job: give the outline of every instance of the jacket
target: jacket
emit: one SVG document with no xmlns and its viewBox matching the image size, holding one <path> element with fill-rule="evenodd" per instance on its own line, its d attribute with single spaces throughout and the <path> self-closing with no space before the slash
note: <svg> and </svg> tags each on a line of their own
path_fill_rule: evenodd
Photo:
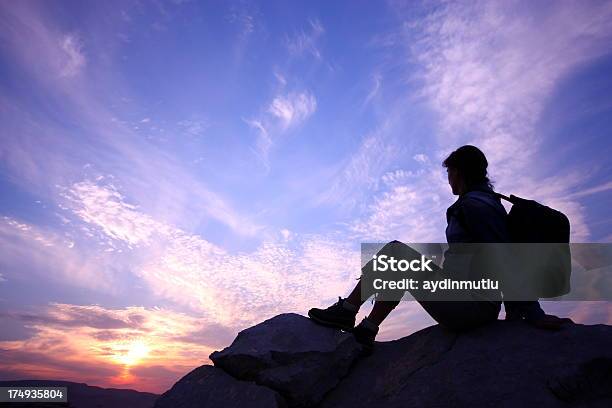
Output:
<svg viewBox="0 0 612 408">
<path fill-rule="evenodd" d="M 479 280 L 490 272 L 480 267 L 474 267 L 474 262 L 479 264 L 470 248 L 466 254 L 465 247 L 452 244 L 469 243 L 487 243 L 510 242 L 510 236 L 507 225 L 507 213 L 499 198 L 494 195 L 492 190 L 487 184 L 481 184 L 473 187 L 467 192 L 463 194 L 446 211 L 447 225 L 445 233 L 449 248 L 444 255 L 444 263 L 443 268 L 449 275 L 459 279 Z M 486 300 L 499 304 L 501 299 L 501 292 L 483 292 L 473 291 L 471 295 L 473 299 Z"/>
<path fill-rule="evenodd" d="M 499 198 L 493 195 L 493 191 L 487 184 L 479 184 L 460 196 L 446 211 L 447 224 L 446 231 L 447 243 L 468 243 L 511 242 L 510 236 L 507 225 L 507 213 Z"/>
</svg>

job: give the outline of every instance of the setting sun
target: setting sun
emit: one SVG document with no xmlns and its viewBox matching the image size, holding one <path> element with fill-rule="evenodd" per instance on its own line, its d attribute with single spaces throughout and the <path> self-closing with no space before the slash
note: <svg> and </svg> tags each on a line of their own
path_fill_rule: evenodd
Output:
<svg viewBox="0 0 612 408">
<path fill-rule="evenodd" d="M 150 349 L 147 344 L 140 340 L 134 340 L 127 344 L 127 348 L 122 345 L 118 348 L 117 352 L 114 356 L 113 355 L 114 359 L 127 366 L 132 366 L 137 364 L 149 354 Z"/>
</svg>

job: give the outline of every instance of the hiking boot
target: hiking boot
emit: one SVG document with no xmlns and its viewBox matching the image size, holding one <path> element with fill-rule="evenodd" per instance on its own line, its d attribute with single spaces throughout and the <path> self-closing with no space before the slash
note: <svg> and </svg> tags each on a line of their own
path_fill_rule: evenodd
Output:
<svg viewBox="0 0 612 408">
<path fill-rule="evenodd" d="M 312 320 L 319 324 L 330 327 L 346 330 L 352 329 L 355 325 L 355 318 L 358 310 L 356 306 L 354 312 L 346 308 L 344 304 L 345 299 L 339 298 L 338 302 L 328 308 L 324 309 L 313 308 L 309 310 L 308 315 Z"/>
<path fill-rule="evenodd" d="M 377 326 L 370 327 L 362 321 L 354 328 L 351 331 L 355 338 L 357 342 L 361 344 L 364 354 L 368 355 L 372 353 L 374 345 L 374 340 L 379 330 Z"/>
</svg>

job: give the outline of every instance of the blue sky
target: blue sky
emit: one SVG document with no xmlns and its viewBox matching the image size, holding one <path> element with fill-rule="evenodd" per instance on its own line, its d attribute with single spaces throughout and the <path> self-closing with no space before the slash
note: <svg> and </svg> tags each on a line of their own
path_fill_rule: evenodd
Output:
<svg viewBox="0 0 612 408">
<path fill-rule="evenodd" d="M 270 2 L 125 1 L 93 2 L 0 2 L 0 295 L 1 351 L 9 367 L 0 373 L 7 377 L 64 377 L 80 366 L 79 380 L 161 391 L 218 347 L 224 346 L 241 328 L 283 311 L 301 312 L 345 294 L 359 271 L 359 243 L 397 239 L 407 242 L 444 242 L 445 210 L 453 201 L 441 162 L 448 153 L 466 142 L 480 146 L 490 160 L 490 172 L 498 191 L 533 198 L 565 212 L 571 218 L 573 242 L 610 242 L 612 77 L 612 5 L 607 2 Z M 398 338 L 432 322 L 415 304 L 402 305 L 381 331 L 382 338 Z M 612 322 L 609 304 L 551 305 L 583 322 Z M 56 350 L 70 350 L 74 359 L 64 362 L 51 357 Z"/>
</svg>

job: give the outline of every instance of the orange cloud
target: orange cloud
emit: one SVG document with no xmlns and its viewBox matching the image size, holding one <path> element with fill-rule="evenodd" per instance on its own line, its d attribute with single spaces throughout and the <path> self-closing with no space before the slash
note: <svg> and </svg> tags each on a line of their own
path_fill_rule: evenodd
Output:
<svg viewBox="0 0 612 408">
<path fill-rule="evenodd" d="M 94 305 L 87 306 L 53 303 L 44 311 L 36 314 L 12 313 L 12 317 L 22 320 L 27 327 L 35 330 L 35 335 L 25 340 L 0 342 L 0 358 L 3 362 L 2 377 L 18 378 L 62 379 L 110 387 L 133 388 L 138 390 L 160 393 L 166 390 L 180 377 L 193 368 L 208 362 L 208 356 L 218 345 L 214 339 L 214 334 L 225 334 L 223 342 L 230 341 L 233 335 L 232 331 L 215 325 L 210 328 L 214 332 L 207 337 L 207 322 L 202 319 L 159 308 L 128 307 L 120 309 L 109 309 Z"/>
</svg>

